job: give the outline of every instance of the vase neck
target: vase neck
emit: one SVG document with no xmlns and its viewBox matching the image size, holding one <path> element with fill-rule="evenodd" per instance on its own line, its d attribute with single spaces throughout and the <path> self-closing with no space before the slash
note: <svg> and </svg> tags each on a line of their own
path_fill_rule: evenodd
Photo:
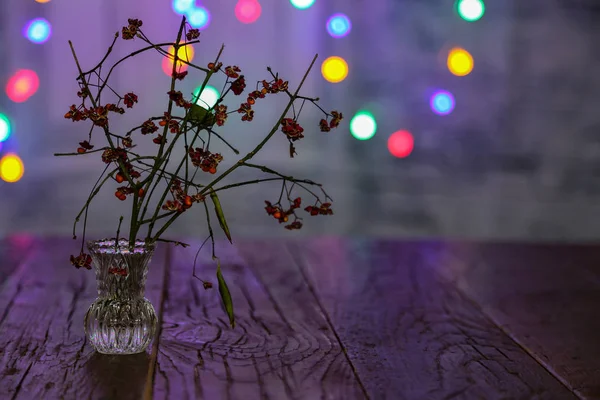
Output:
<svg viewBox="0 0 600 400">
<path fill-rule="evenodd" d="M 122 254 L 118 252 L 110 254 L 95 252 L 90 253 L 94 261 L 98 291 L 98 296 L 104 298 L 116 298 L 130 299 L 144 296 L 146 279 L 148 270 L 148 264 L 152 255 L 152 251 L 147 252 Z"/>
</svg>

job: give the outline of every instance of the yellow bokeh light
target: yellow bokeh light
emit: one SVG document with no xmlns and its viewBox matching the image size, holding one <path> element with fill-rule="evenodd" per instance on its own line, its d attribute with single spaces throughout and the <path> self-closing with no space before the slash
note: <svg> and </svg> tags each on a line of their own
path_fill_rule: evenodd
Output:
<svg viewBox="0 0 600 400">
<path fill-rule="evenodd" d="M 193 59 L 195 54 L 194 49 L 191 45 L 187 45 L 189 46 L 184 46 L 179 48 L 178 53 L 178 58 L 187 62 L 191 62 Z M 169 55 L 171 56 L 170 58 L 174 56 L 175 52 L 174 46 L 170 46 L 168 50 Z"/>
<path fill-rule="evenodd" d="M 342 57 L 333 56 L 328 58 L 322 63 L 321 70 L 323 77 L 328 81 L 334 83 L 338 83 L 342 81 L 347 77 L 348 73 L 348 64 Z"/>
<path fill-rule="evenodd" d="M 51 0 L 35 0 L 36 2 L 41 3 L 46 3 L 50 1 Z"/>
<path fill-rule="evenodd" d="M 24 172 L 24 168 L 22 160 L 18 156 L 14 154 L 6 154 L 0 161 L 0 178 L 7 182 L 15 182 L 19 181 L 22 177 Z"/>
<path fill-rule="evenodd" d="M 453 48 L 449 53 L 447 61 L 447 66 L 451 73 L 457 76 L 466 76 L 473 70 L 474 64 L 473 58 L 471 54 L 465 50 L 461 48 Z"/>
</svg>

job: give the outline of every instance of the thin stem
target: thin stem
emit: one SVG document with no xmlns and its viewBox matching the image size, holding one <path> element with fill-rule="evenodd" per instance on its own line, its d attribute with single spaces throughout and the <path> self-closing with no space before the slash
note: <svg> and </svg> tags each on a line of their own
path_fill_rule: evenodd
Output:
<svg viewBox="0 0 600 400">
<path fill-rule="evenodd" d="M 118 169 L 113 170 L 99 185 L 98 183 L 102 178 L 109 166 L 107 165 L 92 188 L 88 199 L 81 210 L 77 215 L 74 222 L 73 229 L 73 238 L 76 239 L 76 226 L 81 216 L 88 208 L 93 198 L 96 196 L 100 189 L 108 179 L 112 177 L 112 176 Z M 85 228 L 83 234 L 85 237 Z"/>
<path fill-rule="evenodd" d="M 239 182 L 234 184 L 231 184 L 216 188 L 216 189 L 213 190 L 216 192 L 232 188 L 237 187 L 264 182 L 281 180 L 286 178 L 282 178 L 278 177 L 279 178 L 270 178 L 258 179 L 246 181 Z"/>
<path fill-rule="evenodd" d="M 54 156 L 79 156 L 87 154 L 95 153 L 97 152 L 104 151 L 109 148 L 108 147 L 105 147 L 94 150 L 89 150 L 83 153 L 73 152 L 75 153 L 54 153 Z"/>
<path fill-rule="evenodd" d="M 188 244 L 183 242 L 171 240 L 163 239 L 160 238 L 156 240 L 156 241 L 168 243 L 172 243 L 176 245 L 177 246 L 181 246 L 185 248 L 191 246 Z"/>
<path fill-rule="evenodd" d="M 237 155 L 239 154 L 239 151 L 235 148 L 217 133 L 211 129 L 207 130 L 212 134 L 216 136 L 218 138 L 225 144 Z"/>
<path fill-rule="evenodd" d="M 115 248 L 117 251 L 118 247 L 118 242 L 120 235 L 120 230 L 122 222 L 124 218 L 125 217 L 121 216 L 120 215 L 119 222 L 116 235 L 115 244 Z"/>
</svg>

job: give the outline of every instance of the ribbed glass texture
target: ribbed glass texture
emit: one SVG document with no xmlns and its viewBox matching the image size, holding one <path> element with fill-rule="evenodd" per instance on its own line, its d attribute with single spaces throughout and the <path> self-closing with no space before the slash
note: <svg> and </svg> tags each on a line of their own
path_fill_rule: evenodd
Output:
<svg viewBox="0 0 600 400">
<path fill-rule="evenodd" d="M 157 320 L 155 311 L 151 303 L 144 296 L 148 265 L 154 251 L 154 245 L 146 245 L 144 241 L 137 240 L 133 249 L 129 248 L 129 240 L 120 239 L 117 246 L 115 239 L 105 239 L 97 241 L 88 241 L 88 247 L 95 269 L 98 292 L 98 297 L 90 307 L 85 316 L 84 324 L 87 337 L 92 346 L 99 352 L 105 354 L 134 354 L 144 352 L 151 342 L 155 332 Z"/>
</svg>

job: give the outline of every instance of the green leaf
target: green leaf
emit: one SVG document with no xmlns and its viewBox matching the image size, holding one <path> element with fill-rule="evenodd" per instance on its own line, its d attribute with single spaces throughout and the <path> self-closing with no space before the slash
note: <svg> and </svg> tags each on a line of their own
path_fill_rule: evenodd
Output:
<svg viewBox="0 0 600 400">
<path fill-rule="evenodd" d="M 191 107 L 189 111 L 189 119 L 198 123 L 204 126 L 212 126 L 215 122 L 215 118 L 213 114 L 209 113 L 207 109 L 199 105 L 192 103 Z"/>
<path fill-rule="evenodd" d="M 235 320 L 234 315 L 232 298 L 229 290 L 221 271 L 220 262 L 217 258 L 217 275 L 219 291 L 224 306 L 226 311 L 229 318 L 230 324 L 232 328 L 235 328 Z"/>
<path fill-rule="evenodd" d="M 231 244 L 232 240 L 230 233 L 219 199 L 215 191 L 211 191 L 210 196 L 213 202 L 215 208 L 215 212 L 218 218 L 220 226 L 226 235 Z"/>
</svg>

